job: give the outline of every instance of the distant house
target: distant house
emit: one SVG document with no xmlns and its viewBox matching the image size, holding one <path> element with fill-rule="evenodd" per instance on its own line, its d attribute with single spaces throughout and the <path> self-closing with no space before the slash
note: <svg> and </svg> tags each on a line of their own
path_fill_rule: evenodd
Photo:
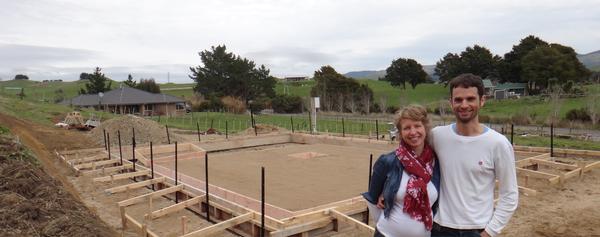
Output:
<svg viewBox="0 0 600 237">
<path fill-rule="evenodd" d="M 288 82 L 301 81 L 306 81 L 310 79 L 308 76 L 296 76 L 294 77 L 286 77 L 285 76 L 284 81 Z"/>
<path fill-rule="evenodd" d="M 129 87 L 124 87 L 106 92 L 101 96 L 97 94 L 84 94 L 61 102 L 61 104 L 70 105 L 77 107 L 83 107 L 94 108 L 117 114 L 137 114 L 146 116 L 151 115 L 175 115 L 184 114 L 186 110 L 185 100 L 174 96 L 163 94 L 155 94 Z"/>
<path fill-rule="evenodd" d="M 484 87 L 485 91 L 484 94 L 485 96 L 492 97 L 494 96 L 494 89 L 495 87 L 493 83 L 490 79 L 484 79 L 482 80 Z"/>
<path fill-rule="evenodd" d="M 495 90 L 505 90 L 510 93 L 514 93 L 516 95 L 523 96 L 527 96 L 528 94 L 527 87 L 527 83 L 512 83 L 508 82 L 508 83 L 497 84 L 495 88 Z"/>
</svg>

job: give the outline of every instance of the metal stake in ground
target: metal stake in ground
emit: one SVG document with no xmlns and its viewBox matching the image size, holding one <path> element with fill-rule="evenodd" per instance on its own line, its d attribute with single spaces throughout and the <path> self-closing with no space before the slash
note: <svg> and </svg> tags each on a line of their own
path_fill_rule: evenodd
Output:
<svg viewBox="0 0 600 237">
<path fill-rule="evenodd" d="M 378 125 L 378 121 L 376 118 L 376 134 L 377 138 L 375 139 L 379 140 L 379 134 Z"/>
<path fill-rule="evenodd" d="M 151 164 L 150 162 L 151 168 L 151 178 L 154 179 L 154 170 L 153 153 L 153 144 L 154 143 L 150 142 L 150 156 Z M 152 187 L 153 192 L 155 190 L 155 186 L 153 182 Z"/>
<path fill-rule="evenodd" d="M 109 135 L 111 134 L 107 133 L 107 143 L 108 157 L 110 161 L 111 159 L 111 154 L 110 141 L 110 137 Z"/>
<path fill-rule="evenodd" d="M 343 137 L 345 137 L 345 124 L 343 116 L 342 118 L 342 129 Z"/>
<path fill-rule="evenodd" d="M 553 123 L 551 123 L 550 130 L 550 156 L 553 157 L 554 157 L 553 148 L 553 144 L 554 130 Z"/>
<path fill-rule="evenodd" d="M 120 130 L 118 130 L 118 142 L 119 146 L 120 162 L 121 167 L 123 164 L 123 157 L 122 152 L 121 139 Z"/>
<path fill-rule="evenodd" d="M 132 137 L 132 162 L 131 160 L 133 167 L 133 172 L 137 171 L 136 170 L 135 165 L 136 165 L 135 150 L 135 137 Z M 133 177 L 134 182 L 138 182 L 136 180 L 136 177 Z"/>
<path fill-rule="evenodd" d="M 209 223 L 210 221 L 210 214 L 209 207 L 210 209 L 209 198 L 209 191 L 208 172 L 208 154 L 209 153 L 205 152 L 205 184 L 206 202 L 206 219 Z"/>
<path fill-rule="evenodd" d="M 168 142 L 168 144 L 172 144 L 170 142 L 170 136 L 169 132 L 168 125 L 164 125 L 166 126 L 166 131 Z"/>
<path fill-rule="evenodd" d="M 260 236 L 263 237 L 264 237 L 265 231 L 265 226 L 264 222 L 265 216 L 265 168 L 263 167 L 261 167 L 261 231 Z"/>
<path fill-rule="evenodd" d="M 226 119 L 225 124 L 226 138 L 227 140 L 228 138 L 228 122 Z"/>
<path fill-rule="evenodd" d="M 104 142 L 104 147 L 106 151 L 107 149 L 107 145 L 106 136 L 106 132 L 104 128 L 103 130 L 103 134 Z"/>
<path fill-rule="evenodd" d="M 293 118 L 294 117 L 290 116 L 291 126 L 292 133 L 294 133 L 294 127 Z"/>
<path fill-rule="evenodd" d="M 373 154 L 370 154 L 369 164 L 369 168 L 368 185 L 368 190 L 370 190 L 371 181 L 372 171 L 372 166 Z M 367 213 L 365 222 L 368 226 L 369 222 L 369 211 L 367 208 Z"/>
<path fill-rule="evenodd" d="M 197 120 L 197 133 L 199 143 L 201 140 L 200 132 L 199 128 L 199 124 Z"/>
<path fill-rule="evenodd" d="M 511 145 L 515 144 L 514 143 L 514 139 L 513 141 L 514 137 L 514 124 L 511 124 Z"/>
<path fill-rule="evenodd" d="M 175 141 L 175 186 L 179 185 L 178 184 L 178 154 L 177 145 L 177 141 Z M 178 203 L 178 196 L 176 191 L 175 194 L 175 202 Z"/>
</svg>

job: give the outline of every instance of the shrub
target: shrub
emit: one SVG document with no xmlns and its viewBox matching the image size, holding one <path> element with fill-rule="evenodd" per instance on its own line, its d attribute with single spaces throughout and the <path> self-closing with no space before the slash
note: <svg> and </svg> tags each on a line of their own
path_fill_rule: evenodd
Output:
<svg viewBox="0 0 600 237">
<path fill-rule="evenodd" d="M 279 113 L 301 113 L 303 108 L 303 103 L 302 98 L 298 96 L 280 95 L 276 95 L 271 101 L 274 112 Z"/>
<path fill-rule="evenodd" d="M 248 106 L 252 113 L 258 113 L 266 108 L 268 103 L 270 103 L 270 102 L 267 98 L 263 97 L 261 97 L 253 100 Z"/>
<path fill-rule="evenodd" d="M 226 96 L 221 98 L 221 101 L 223 106 L 226 111 L 238 114 L 241 114 L 246 112 L 246 106 L 244 101 L 240 99 L 230 96 Z"/>
<path fill-rule="evenodd" d="M 394 114 L 395 113 L 399 110 L 399 107 L 398 106 L 390 105 L 392 106 L 388 106 L 386 109 L 386 113 Z"/>
<path fill-rule="evenodd" d="M 580 121 L 584 122 L 591 121 L 591 117 L 588 112 L 585 108 L 582 108 L 578 109 L 572 109 L 568 111 L 566 115 L 566 119 L 570 121 Z"/>
</svg>

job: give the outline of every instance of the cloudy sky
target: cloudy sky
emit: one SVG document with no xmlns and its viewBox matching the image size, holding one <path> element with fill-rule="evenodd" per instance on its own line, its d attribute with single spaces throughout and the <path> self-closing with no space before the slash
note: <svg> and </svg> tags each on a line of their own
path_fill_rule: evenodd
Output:
<svg viewBox="0 0 600 237">
<path fill-rule="evenodd" d="M 198 52 L 220 44 L 226 45 L 228 50 L 267 66 L 275 76 L 310 75 L 322 65 L 331 65 L 340 72 L 385 69 L 394 58 L 412 58 L 425 65 L 433 64 L 449 52 L 459 52 L 468 46 L 479 44 L 489 48 L 493 53 L 503 55 L 523 37 L 533 34 L 547 41 L 572 46 L 580 55 L 600 49 L 600 1 L 554 1 L 550 0 L 530 1 L 523 0 L 511 1 L 372 1 L 366 0 L 322 1 L 247 1 L 119 0 L 89 1 L 79 0 L 52 1 L 40 0 L 0 0 L 0 78 L 6 80 L 18 73 L 28 74 L 33 80 L 54 79 L 74 80 L 82 72 L 90 72 L 97 66 L 104 68 L 107 75 L 119 81 L 130 72 L 135 77 L 154 77 L 159 81 L 192 82 L 186 76 L 189 72 L 188 66 L 200 64 Z"/>
</svg>

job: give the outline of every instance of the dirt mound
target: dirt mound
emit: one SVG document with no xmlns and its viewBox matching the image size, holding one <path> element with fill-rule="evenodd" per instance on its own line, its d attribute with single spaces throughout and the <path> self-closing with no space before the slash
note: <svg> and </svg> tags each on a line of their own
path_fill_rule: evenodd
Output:
<svg viewBox="0 0 600 237">
<path fill-rule="evenodd" d="M 256 124 L 256 133 L 260 134 L 264 134 L 280 132 L 286 132 L 287 130 L 276 126 L 265 124 Z M 242 134 L 249 135 L 254 135 L 255 133 L 255 129 L 251 127 L 242 132 Z"/>
<path fill-rule="evenodd" d="M 100 144 L 104 145 L 104 139 L 103 130 L 110 134 L 110 140 L 111 144 L 118 145 L 117 133 L 120 131 L 122 145 L 131 145 L 133 134 L 132 136 L 133 127 L 135 131 L 136 144 L 143 144 L 151 142 L 155 144 L 164 144 L 168 143 L 168 139 L 166 131 L 166 127 L 154 121 L 131 115 L 125 115 L 105 121 L 99 126 L 92 130 L 89 134 L 91 138 Z M 180 137 L 170 132 L 170 141 L 172 142 L 176 141 L 180 142 L 184 140 Z"/>
<path fill-rule="evenodd" d="M 116 235 L 108 228 L 99 222 L 95 216 L 91 215 L 84 205 L 77 201 L 43 170 L 36 163 L 36 159 L 16 141 L 6 135 L 0 135 L 0 204 L 0 232 L 5 236 L 112 236 Z"/>
</svg>

